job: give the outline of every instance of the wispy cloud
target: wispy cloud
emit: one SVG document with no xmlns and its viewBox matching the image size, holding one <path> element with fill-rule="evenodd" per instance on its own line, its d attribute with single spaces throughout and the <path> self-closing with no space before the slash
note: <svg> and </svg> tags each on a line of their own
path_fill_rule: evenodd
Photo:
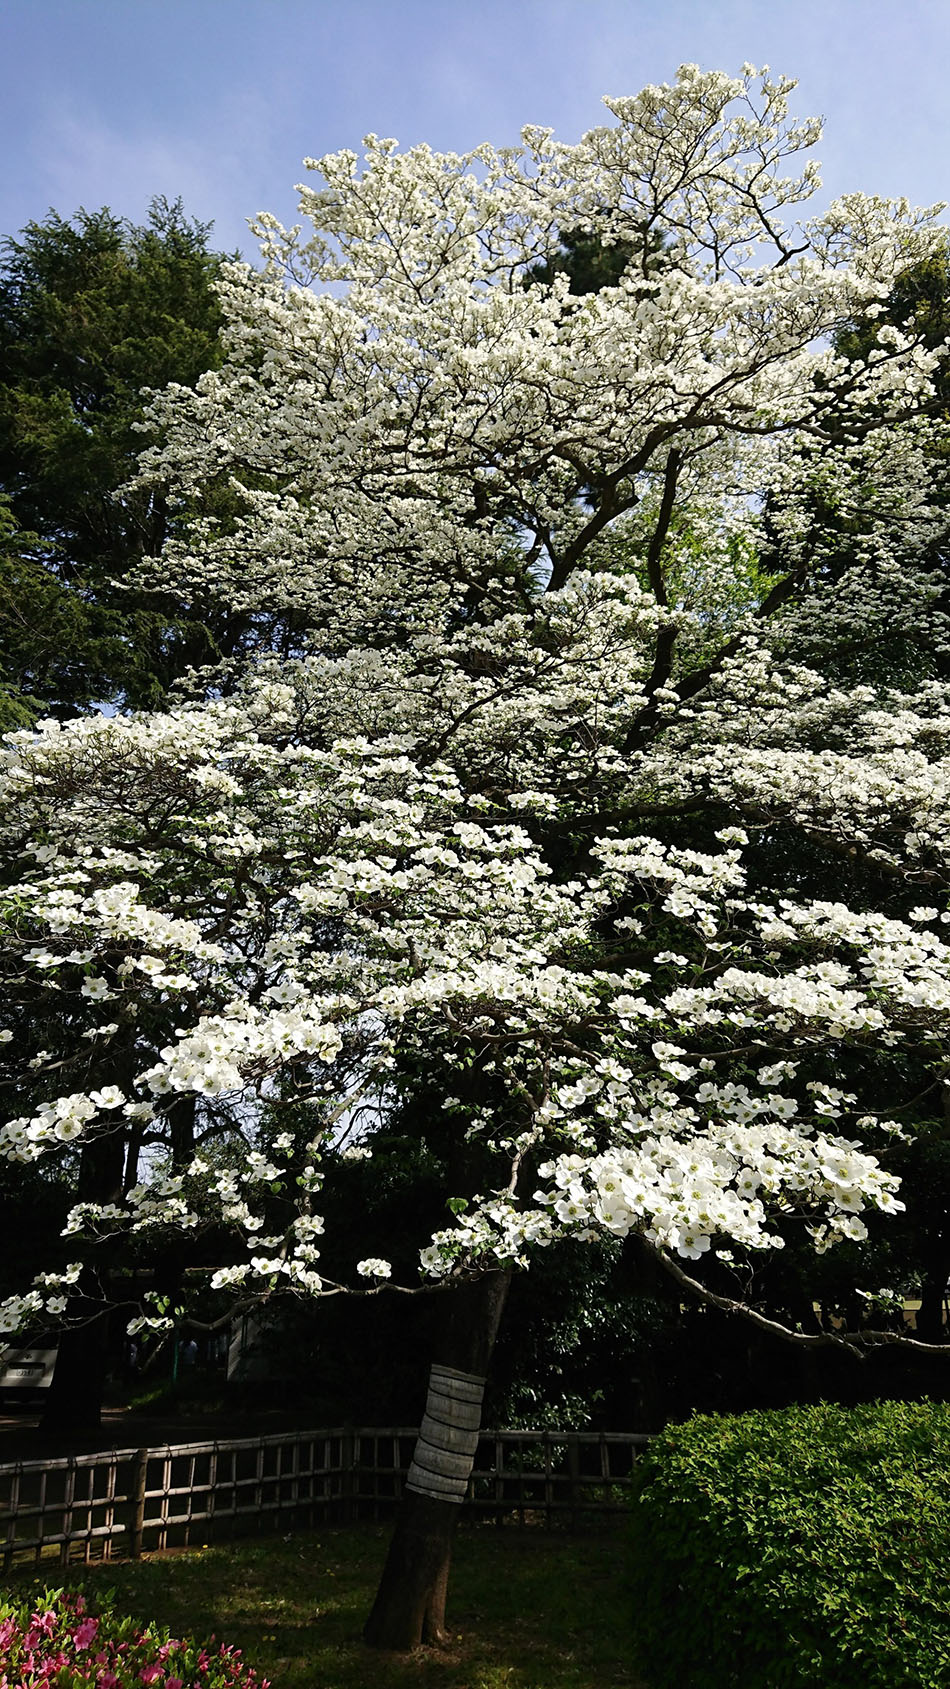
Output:
<svg viewBox="0 0 950 1689">
<path fill-rule="evenodd" d="M 263 208 L 293 222 L 302 156 L 355 145 L 368 130 L 443 148 L 465 148 L 485 139 L 512 143 L 525 122 L 551 124 L 565 141 L 604 120 L 602 93 L 634 93 L 647 82 L 668 80 L 683 59 L 734 71 L 745 59 L 800 77 L 797 111 L 826 113 L 828 134 L 820 150 L 829 195 L 858 188 L 932 201 L 945 191 L 950 122 L 944 82 L 950 33 L 949 0 L 862 0 L 637 0 L 481 0 L 477 8 L 452 0 L 202 0 L 0 0 L 0 38 L 7 72 L 0 116 L 0 233 L 12 232 L 53 205 L 63 213 L 104 204 L 140 220 L 152 194 L 181 195 L 190 214 L 215 222 L 215 244 L 254 255 L 245 220 Z"/>
<path fill-rule="evenodd" d="M 142 220 L 152 196 L 182 197 L 188 214 L 214 223 L 214 245 L 255 255 L 246 220 L 263 208 L 290 215 L 294 206 L 293 183 L 300 175 L 300 158 L 280 158 L 280 141 L 263 99 L 231 91 L 201 113 L 170 124 L 167 113 L 144 111 L 137 125 L 119 124 L 77 100 L 49 102 L 34 118 L 33 143 L 28 149 L 29 169 L 20 183 L 20 194 L 30 193 L 30 217 L 42 216 L 49 205 L 67 216 L 81 206 L 92 209 L 105 205 L 135 220 Z M 273 204 L 275 187 L 283 176 L 281 204 Z"/>
</svg>

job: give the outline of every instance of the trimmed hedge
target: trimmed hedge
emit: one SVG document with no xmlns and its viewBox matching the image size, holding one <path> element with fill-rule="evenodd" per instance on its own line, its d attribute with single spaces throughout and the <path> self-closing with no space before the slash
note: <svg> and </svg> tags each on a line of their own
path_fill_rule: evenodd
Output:
<svg viewBox="0 0 950 1689">
<path fill-rule="evenodd" d="M 653 1689 L 950 1689 L 950 1405 L 883 1401 L 853 1408 L 824 1405 L 723 1417 L 701 1417 L 668 1428 L 653 1441 L 640 1470 L 634 1502 L 634 1619 L 642 1650 L 640 1665 Z"/>
</svg>

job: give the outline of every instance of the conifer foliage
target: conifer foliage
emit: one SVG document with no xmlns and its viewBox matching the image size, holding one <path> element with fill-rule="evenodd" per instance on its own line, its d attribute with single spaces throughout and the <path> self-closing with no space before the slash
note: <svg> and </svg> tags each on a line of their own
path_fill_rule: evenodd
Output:
<svg viewBox="0 0 950 1689">
<path fill-rule="evenodd" d="M 136 227 L 105 209 L 65 219 L 53 212 L 3 243 L 0 267 L 0 659 L 6 725 L 15 725 L 17 712 L 68 715 L 97 703 L 154 704 L 180 669 L 215 652 L 214 636 L 179 611 L 130 591 L 125 577 L 142 556 L 160 551 L 172 519 L 164 490 L 135 494 L 124 490 L 143 445 L 144 389 L 191 383 L 220 359 L 221 311 L 213 284 L 222 259 L 209 249 L 210 227 L 188 219 L 180 203 L 156 199 L 144 227 Z"/>
</svg>

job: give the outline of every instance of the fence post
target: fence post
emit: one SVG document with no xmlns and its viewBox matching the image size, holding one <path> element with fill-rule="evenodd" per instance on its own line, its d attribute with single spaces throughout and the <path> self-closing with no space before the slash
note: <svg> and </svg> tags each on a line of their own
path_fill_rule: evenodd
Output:
<svg viewBox="0 0 950 1689">
<path fill-rule="evenodd" d="M 69 1563 L 73 1521 L 73 1506 L 75 1494 L 75 1485 L 76 1469 L 74 1456 L 69 1456 L 64 1478 L 64 1494 L 62 1520 L 62 1541 L 60 1553 L 60 1563 L 65 1566 Z"/>
<path fill-rule="evenodd" d="M 571 1529 L 577 1530 L 579 1499 L 580 1473 L 580 1445 L 576 1436 L 572 1436 L 568 1444 L 569 1476 L 570 1474 L 569 1489 Z"/>
<path fill-rule="evenodd" d="M 118 1485 L 118 1456 L 114 1449 L 107 1467 L 106 1492 L 104 1515 L 104 1522 L 107 1534 L 103 1537 L 102 1554 L 103 1561 L 110 1559 L 112 1554 L 112 1541 L 115 1530 L 115 1498 Z M 90 1525 L 93 1517 L 90 1513 Z"/>
<path fill-rule="evenodd" d="M 11 1471 L 11 1481 L 7 1506 L 6 1539 L 3 1560 L 3 1572 L 7 1572 L 13 1564 L 17 1531 L 17 1516 L 19 1509 L 21 1470 L 19 1463 Z M 39 1518 L 39 1533 L 42 1538 L 42 1513 Z"/>
<path fill-rule="evenodd" d="M 148 1454 L 148 1448 L 140 1448 L 135 1452 L 131 1488 L 132 1514 L 130 1532 L 130 1558 L 135 1559 L 141 1558 L 143 1547 L 144 1524 L 146 1497 Z"/>
<path fill-rule="evenodd" d="M 356 1437 L 352 1426 L 345 1426 L 341 1435 L 341 1515 L 343 1524 L 351 1524 L 356 1520 Z"/>
</svg>

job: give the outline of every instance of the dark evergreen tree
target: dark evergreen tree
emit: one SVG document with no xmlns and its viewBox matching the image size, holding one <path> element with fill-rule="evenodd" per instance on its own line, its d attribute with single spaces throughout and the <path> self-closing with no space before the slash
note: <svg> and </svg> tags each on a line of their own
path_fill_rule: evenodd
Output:
<svg viewBox="0 0 950 1689">
<path fill-rule="evenodd" d="M 218 339 L 221 317 L 213 282 L 224 258 L 209 249 L 210 226 L 187 218 L 180 202 L 155 199 L 146 224 L 140 228 L 104 209 L 66 219 L 54 212 L 3 242 L 0 263 L 0 581 L 0 680 L 4 726 L 15 725 L 37 713 L 68 715 L 97 704 L 141 706 L 156 702 L 184 667 L 214 659 L 228 637 L 224 615 L 210 628 L 173 603 L 129 587 L 127 578 L 141 558 L 159 552 L 174 517 L 161 493 L 124 491 L 145 443 L 143 390 L 178 383 L 190 385 L 221 360 Z"/>
</svg>

